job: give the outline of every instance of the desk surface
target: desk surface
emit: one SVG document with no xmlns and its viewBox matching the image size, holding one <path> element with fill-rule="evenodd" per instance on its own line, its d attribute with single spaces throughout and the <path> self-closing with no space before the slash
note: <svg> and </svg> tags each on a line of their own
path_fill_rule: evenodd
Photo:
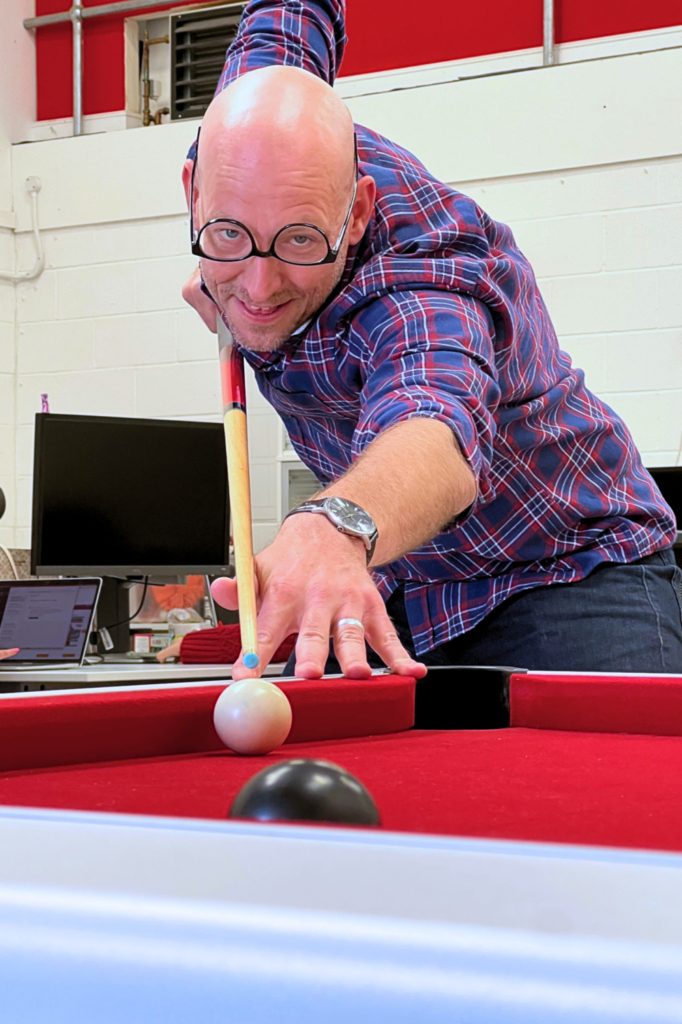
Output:
<svg viewBox="0 0 682 1024">
<path fill-rule="evenodd" d="M 0 669 L 0 693 L 14 693 L 35 690 L 47 690 L 134 684 L 231 679 L 231 666 L 224 664 L 206 664 L 184 665 L 179 663 L 161 664 L 136 662 L 124 663 L 110 663 L 104 662 L 93 665 L 85 665 L 78 668 L 54 669 L 30 669 L 18 671 L 7 667 Z M 276 664 L 267 667 L 264 674 L 276 676 L 281 674 L 284 665 Z"/>
</svg>

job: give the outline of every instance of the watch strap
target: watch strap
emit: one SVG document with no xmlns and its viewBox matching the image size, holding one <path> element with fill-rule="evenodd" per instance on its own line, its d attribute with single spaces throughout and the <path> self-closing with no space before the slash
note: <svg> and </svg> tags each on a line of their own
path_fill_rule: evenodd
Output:
<svg viewBox="0 0 682 1024">
<path fill-rule="evenodd" d="M 333 513 L 326 505 L 327 499 L 308 499 L 287 513 L 284 518 L 285 520 L 294 515 L 305 512 L 322 514 L 326 516 L 332 524 L 338 531 L 361 540 L 365 546 L 367 554 L 367 565 L 372 559 L 378 537 L 376 526 L 372 535 L 355 531 L 341 525 L 332 517 Z M 354 502 L 349 502 L 370 518 L 368 513 Z M 342 500 L 349 501 L 347 498 Z"/>
</svg>

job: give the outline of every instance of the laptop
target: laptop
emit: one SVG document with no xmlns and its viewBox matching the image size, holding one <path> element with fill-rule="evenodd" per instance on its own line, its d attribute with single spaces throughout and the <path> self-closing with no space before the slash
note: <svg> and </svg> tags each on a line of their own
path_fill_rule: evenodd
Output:
<svg viewBox="0 0 682 1024">
<path fill-rule="evenodd" d="M 20 648 L 19 653 L 10 658 L 0 661 L 0 672 L 21 669 L 61 669 L 81 666 L 84 660 L 102 581 L 98 578 L 66 578 L 68 579 L 0 581 L 0 649 Z"/>
</svg>

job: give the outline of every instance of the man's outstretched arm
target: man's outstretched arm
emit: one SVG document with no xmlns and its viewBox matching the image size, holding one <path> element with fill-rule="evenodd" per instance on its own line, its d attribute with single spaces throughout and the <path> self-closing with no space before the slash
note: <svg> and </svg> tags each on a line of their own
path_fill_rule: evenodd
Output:
<svg viewBox="0 0 682 1024">
<path fill-rule="evenodd" d="M 233 81 L 248 71 L 274 65 L 288 65 L 303 69 L 333 84 L 337 75 L 345 47 L 345 0 L 249 0 L 241 18 L 238 35 L 227 51 L 226 61 L 216 92 L 220 92 Z"/>
</svg>

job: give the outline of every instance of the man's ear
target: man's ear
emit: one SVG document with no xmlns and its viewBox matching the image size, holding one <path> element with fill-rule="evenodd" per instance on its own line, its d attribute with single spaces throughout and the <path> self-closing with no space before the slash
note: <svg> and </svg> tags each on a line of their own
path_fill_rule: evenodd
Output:
<svg viewBox="0 0 682 1024">
<path fill-rule="evenodd" d="M 356 197 L 348 231 L 348 238 L 351 245 L 357 244 L 362 238 L 374 210 L 376 194 L 376 183 L 370 175 L 365 175 L 358 181 Z"/>
<path fill-rule="evenodd" d="M 182 183 L 185 194 L 187 206 L 189 211 L 191 200 L 191 185 L 193 166 L 193 160 L 187 159 L 184 163 L 182 171 Z"/>
</svg>

